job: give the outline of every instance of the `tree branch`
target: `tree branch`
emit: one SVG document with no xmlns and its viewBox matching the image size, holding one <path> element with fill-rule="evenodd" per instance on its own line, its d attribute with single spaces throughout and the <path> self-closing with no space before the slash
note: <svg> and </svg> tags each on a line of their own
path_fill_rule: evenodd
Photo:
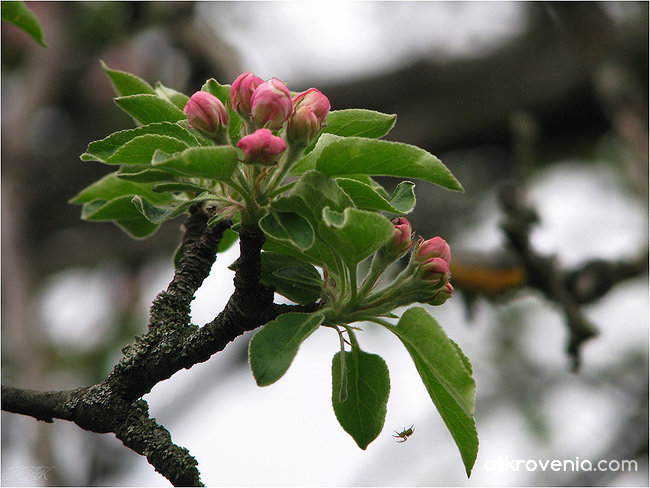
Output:
<svg viewBox="0 0 650 488">
<path fill-rule="evenodd" d="M 116 437 L 122 441 L 125 446 L 146 457 L 155 470 L 170 480 L 174 486 L 204 486 L 200 480 L 200 474 L 197 468 L 198 463 L 187 449 L 177 446 L 172 442 L 170 433 L 162 426 L 149 417 L 147 403 L 143 400 L 134 403 L 124 424 L 115 431 Z"/>
<path fill-rule="evenodd" d="M 598 334 L 596 328 L 585 318 L 580 309 L 578 302 L 568 289 L 554 259 L 550 257 L 539 255 L 530 245 L 529 236 L 532 225 L 538 221 L 537 213 L 531 208 L 525 205 L 521 192 L 513 185 L 502 185 L 499 194 L 499 200 L 505 215 L 502 227 L 511 247 L 518 255 L 526 272 L 528 284 L 539 290 L 550 300 L 560 305 L 564 312 L 570 336 L 567 347 L 567 351 L 571 357 L 574 371 L 579 367 L 579 349 L 582 343 Z"/>
<path fill-rule="evenodd" d="M 98 385 L 91 387 L 65 391 L 42 392 L 6 386 L 2 385 L 2 410 L 14 413 L 27 415 L 46 422 L 52 422 L 54 418 L 69 420 L 85 430 L 100 433 L 113 432 L 125 445 L 139 454 L 144 455 L 152 466 L 176 486 L 202 486 L 196 460 L 187 450 L 174 444 L 168 431 L 148 416 L 148 404 L 142 399 L 129 405 L 124 401 L 110 394 L 108 390 Z"/>
<path fill-rule="evenodd" d="M 223 311 L 211 322 L 200 328 L 190 323 L 190 304 L 196 291 L 210 272 L 221 238 L 231 222 L 223 222 L 212 228 L 207 226 L 208 215 L 198 208 L 193 208 L 185 224 L 186 231 L 180 247 L 181 254 L 174 277 L 167 288 L 156 297 L 151 309 L 149 331 L 122 350 L 123 357 L 106 378 L 96 385 L 69 391 L 41 392 L 2 386 L 2 410 L 23 414 L 48 422 L 55 418 L 72 421 L 83 429 L 100 433 L 113 433 L 128 447 L 147 458 L 152 466 L 175 485 L 202 487 L 196 461 L 187 450 L 174 444 L 168 431 L 149 417 L 147 403 L 140 398 L 158 383 L 170 377 L 176 372 L 208 359 L 237 337 L 289 311 L 313 311 L 317 305 L 301 306 L 273 304 L 274 289 L 261 283 L 261 250 L 265 240 L 264 232 L 257 228 L 241 230 L 239 265 L 234 278 L 235 290 Z"/>
<path fill-rule="evenodd" d="M 570 292 L 577 302 L 581 304 L 590 303 L 597 300 L 606 294 L 619 282 L 647 273 L 648 269 L 648 251 L 643 256 L 633 260 L 608 261 L 599 259 L 589 261 L 579 268 L 566 273 L 563 280 L 565 286 Z"/>
<path fill-rule="evenodd" d="M 179 251 L 180 255 L 173 278 L 166 290 L 160 293 L 152 303 L 149 328 L 163 325 L 168 327 L 173 324 L 181 327 L 189 324 L 190 305 L 195 293 L 209 274 L 216 257 L 217 251 L 225 230 L 231 226 L 232 222 L 228 220 L 222 221 L 213 227 L 207 227 L 209 215 L 197 205 L 190 208 L 190 215 L 184 224 L 185 232 Z M 184 319 L 181 323 L 177 323 L 178 312 L 182 312 Z"/>
<path fill-rule="evenodd" d="M 27 389 L 23 389 L 2 385 L 1 394 L 1 407 L 3 411 L 31 416 L 38 420 L 50 423 L 56 418 L 67 420 L 72 420 L 72 416 L 70 412 L 65 410 L 63 407 L 69 400 L 72 393 L 77 390 L 44 392 Z"/>
</svg>

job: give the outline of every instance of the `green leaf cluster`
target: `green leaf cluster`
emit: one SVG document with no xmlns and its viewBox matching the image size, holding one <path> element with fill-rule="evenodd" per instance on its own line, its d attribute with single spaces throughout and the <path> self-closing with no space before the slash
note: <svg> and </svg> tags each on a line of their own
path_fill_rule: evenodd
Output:
<svg viewBox="0 0 650 488">
<path fill-rule="evenodd" d="M 114 166 L 117 170 L 89 186 L 72 198 L 69 202 L 82 205 L 82 218 L 91 221 L 112 221 L 135 238 L 149 237 L 165 221 L 186 213 L 193 204 L 216 205 L 224 199 L 222 185 L 229 181 L 238 164 L 238 150 L 232 146 L 215 146 L 200 133 L 188 127 L 187 118 L 182 109 L 189 97 L 159 83 L 154 87 L 137 76 L 121 71 L 110 69 L 102 64 L 117 94 L 116 105 L 132 117 L 137 127 L 116 132 L 103 139 L 90 143 L 81 160 L 95 161 Z"/>
<path fill-rule="evenodd" d="M 188 126 L 183 108 L 190 97 L 160 83 L 155 86 L 132 74 L 110 68 L 101 63 L 116 92 L 115 104 L 133 118 L 136 128 L 118 131 L 90 144 L 80 159 L 99 162 L 116 167 L 115 178 L 103 179 L 91 185 L 95 199 L 89 200 L 85 189 L 70 202 L 84 205 L 82 219 L 112 221 L 137 238 L 149 236 L 163 221 L 185 213 L 192 203 L 217 204 L 239 190 L 232 175 L 238 170 L 239 153 L 235 146 L 242 134 L 242 121 L 229 105 L 229 85 L 221 85 L 213 79 L 207 81 L 201 89 L 218 97 L 229 109 L 228 132 L 231 144 L 219 146 Z M 352 228 L 369 225 L 373 230 L 355 252 L 352 261 L 362 259 L 362 255 L 372 249 L 388 227 L 377 222 L 378 213 L 408 214 L 415 205 L 414 185 L 410 180 L 400 183 L 391 196 L 372 179 L 372 175 L 388 175 L 425 180 L 455 190 L 463 189 L 437 158 L 418 147 L 376 139 L 387 134 L 395 122 L 395 116 L 363 109 L 346 109 L 330 112 L 320 138 L 308 147 L 290 172 L 299 178 L 292 192 L 280 195 L 266 207 L 261 225 L 277 246 L 290 247 L 302 253 L 315 246 L 311 253 L 322 257 L 311 261 L 315 264 L 334 263 L 326 255 L 364 233 Z M 305 207 L 300 201 L 311 202 L 314 191 L 333 194 Z M 314 187 L 314 182 L 327 185 L 321 188 Z M 117 184 L 116 178 L 132 184 Z M 160 198 L 151 193 L 167 194 Z M 3 2 L 3 13 L 6 4 L 21 2 Z M 127 209 L 130 200 L 134 209 Z"/>
</svg>

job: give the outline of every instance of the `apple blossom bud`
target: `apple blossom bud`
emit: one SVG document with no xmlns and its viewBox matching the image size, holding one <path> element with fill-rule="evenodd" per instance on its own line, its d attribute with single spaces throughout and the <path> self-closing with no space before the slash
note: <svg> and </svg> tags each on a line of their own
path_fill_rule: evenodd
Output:
<svg viewBox="0 0 650 488">
<path fill-rule="evenodd" d="M 432 257 L 423 262 L 419 267 L 420 276 L 425 283 L 438 284 L 448 281 L 450 277 L 450 272 L 449 263 L 440 257 Z"/>
<path fill-rule="evenodd" d="M 284 84 L 276 78 L 271 79 L 262 83 L 255 89 L 250 100 L 252 117 L 260 126 L 273 130 L 279 129 L 291 114 L 293 109 L 293 105 L 290 92 Z"/>
<path fill-rule="evenodd" d="M 230 89 L 230 99 L 233 110 L 242 115 L 247 116 L 251 116 L 251 98 L 256 88 L 263 83 L 263 80 L 249 72 L 237 76 Z"/>
<path fill-rule="evenodd" d="M 292 143 L 305 145 L 311 142 L 317 135 L 323 127 L 327 115 L 331 107 L 328 99 L 318 89 L 311 88 L 306 91 L 296 95 L 293 99 L 294 112 L 289 119 L 287 126 L 287 140 Z"/>
<path fill-rule="evenodd" d="M 301 107 L 308 106 L 319 120 L 321 124 L 325 122 L 326 117 L 331 107 L 330 103 L 327 97 L 321 93 L 317 88 L 309 88 L 308 90 L 296 95 L 293 99 L 293 105 L 296 110 Z"/>
<path fill-rule="evenodd" d="M 448 281 L 443 288 L 437 293 L 429 303 L 429 304 L 434 306 L 441 305 L 452 296 L 453 290 L 453 286 Z"/>
<path fill-rule="evenodd" d="M 434 237 L 425 241 L 421 238 L 418 240 L 414 254 L 415 261 L 424 262 L 434 257 L 441 258 L 449 264 L 451 260 L 451 253 L 450 248 L 446 241 L 440 237 Z"/>
<path fill-rule="evenodd" d="M 186 104 L 183 110 L 188 116 L 188 122 L 191 127 L 200 131 L 211 137 L 219 136 L 227 126 L 228 122 L 228 114 L 226 109 L 222 102 L 215 96 L 205 91 L 198 91 L 192 95 Z"/>
<path fill-rule="evenodd" d="M 410 222 L 405 217 L 397 217 L 391 220 L 394 226 L 394 231 L 392 236 L 386 245 L 391 247 L 400 257 L 404 255 L 412 245 L 412 230 Z"/>
<path fill-rule="evenodd" d="M 278 155 L 286 149 L 286 143 L 279 137 L 275 136 L 267 129 L 258 129 L 255 132 L 240 139 L 237 145 L 244 153 L 244 163 L 257 164 L 268 166 L 272 165 L 276 162 Z"/>
<path fill-rule="evenodd" d="M 287 140 L 292 143 L 306 145 L 320 132 L 322 125 L 310 107 L 304 106 L 296 110 L 287 122 Z"/>
</svg>

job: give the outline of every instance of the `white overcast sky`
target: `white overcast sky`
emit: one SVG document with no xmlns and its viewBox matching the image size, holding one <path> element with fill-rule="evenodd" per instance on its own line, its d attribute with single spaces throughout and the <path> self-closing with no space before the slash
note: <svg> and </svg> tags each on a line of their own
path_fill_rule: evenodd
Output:
<svg viewBox="0 0 650 488">
<path fill-rule="evenodd" d="M 221 36 L 233 45 L 241 56 L 243 66 L 264 78 L 273 76 L 295 83 L 303 81 L 356 78 L 393 68 L 423 57 L 443 59 L 450 57 L 476 55 L 518 33 L 524 19 L 524 5 L 516 2 L 391 2 L 331 1 L 327 2 L 218 2 L 201 4 L 199 10 L 206 22 L 210 23 Z"/>
</svg>

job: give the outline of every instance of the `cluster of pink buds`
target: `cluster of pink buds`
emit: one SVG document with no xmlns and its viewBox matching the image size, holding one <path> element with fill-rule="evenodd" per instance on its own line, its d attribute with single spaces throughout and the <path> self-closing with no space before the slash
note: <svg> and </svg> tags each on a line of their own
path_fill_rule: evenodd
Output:
<svg viewBox="0 0 650 488">
<path fill-rule="evenodd" d="M 286 140 L 291 143 L 305 145 L 312 141 L 318 134 L 324 125 L 326 117 L 331 107 L 328 98 L 315 88 L 311 88 L 292 97 L 290 92 L 283 82 L 275 78 L 265 81 L 249 72 L 239 75 L 230 88 L 230 97 L 233 110 L 244 118 L 254 121 L 257 127 L 267 128 L 273 131 L 280 129 L 286 122 Z"/>
<path fill-rule="evenodd" d="M 373 289 L 378 279 L 386 270 L 390 264 L 403 257 L 411 250 L 409 265 L 394 279 L 393 283 L 368 299 L 373 306 L 380 304 L 390 309 L 416 302 L 440 305 L 452 296 L 453 288 L 449 281 L 451 276 L 450 269 L 451 253 L 450 248 L 444 239 L 437 237 L 425 240 L 421 237 L 414 243 L 411 223 L 404 217 L 397 217 L 392 220 L 393 226 L 393 233 L 374 255 L 368 274 L 361 288 L 361 294 Z"/>
<path fill-rule="evenodd" d="M 229 94 L 232 109 L 242 118 L 246 132 L 237 145 L 244 153 L 243 162 L 252 164 L 273 165 L 289 143 L 301 151 L 318 136 L 325 124 L 325 120 L 331 108 L 329 100 L 317 89 L 311 88 L 292 97 L 291 93 L 284 83 L 275 77 L 265 81 L 249 72 L 238 75 L 231 86 Z M 219 143 L 227 142 L 228 111 L 219 98 L 207 92 L 199 91 L 194 94 L 187 103 L 184 109 L 188 116 L 189 126 L 203 133 Z M 282 138 L 271 132 L 283 129 Z"/>
<path fill-rule="evenodd" d="M 427 240 L 420 238 L 415 246 L 412 257 L 412 263 L 416 266 L 419 277 L 427 286 L 436 288 L 436 293 L 428 303 L 435 305 L 441 304 L 449 298 L 453 291 L 453 286 L 449 283 L 450 275 L 450 269 L 451 253 L 450 248 L 446 241 L 440 237 L 434 237 Z"/>
<path fill-rule="evenodd" d="M 189 126 L 199 131 L 212 138 L 219 139 L 224 132 L 228 124 L 228 113 L 224 105 L 216 96 L 204 91 L 198 91 L 192 95 L 184 107 L 184 111 L 188 116 L 188 122 Z"/>
</svg>

